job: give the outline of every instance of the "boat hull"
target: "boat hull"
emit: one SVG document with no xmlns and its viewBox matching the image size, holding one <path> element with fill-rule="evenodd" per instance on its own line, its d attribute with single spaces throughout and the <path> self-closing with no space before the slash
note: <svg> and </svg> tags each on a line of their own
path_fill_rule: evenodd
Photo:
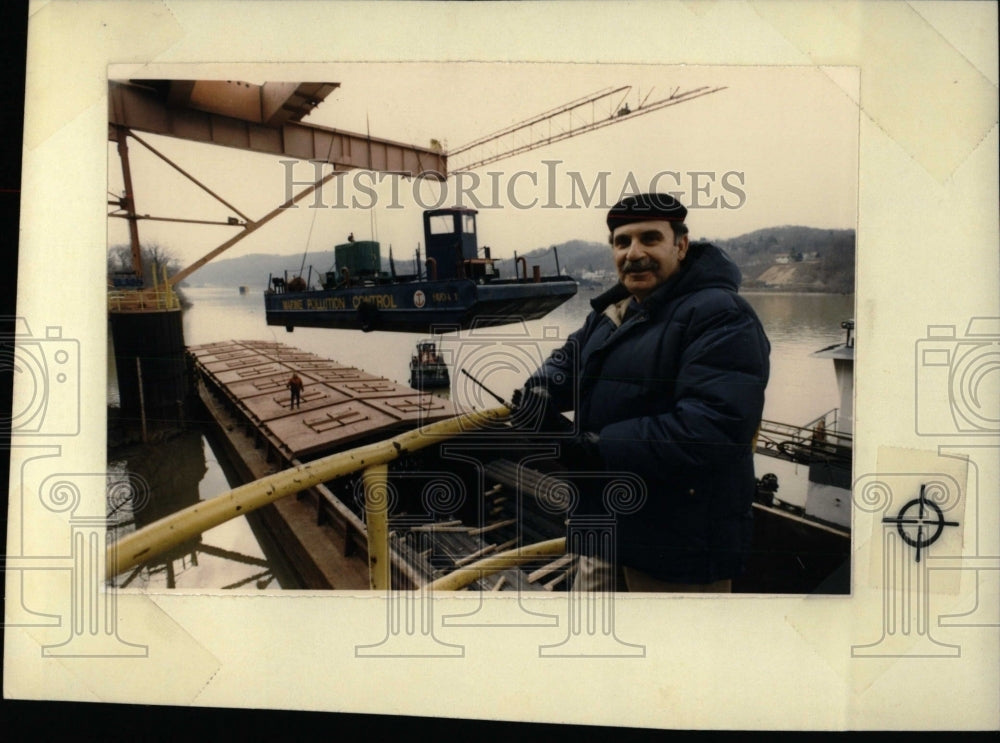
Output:
<svg viewBox="0 0 1000 743">
<path fill-rule="evenodd" d="M 850 593 L 851 538 L 849 530 L 823 524 L 808 517 L 755 502 L 753 514 L 754 520 L 753 541 L 745 573 L 733 581 L 734 593 L 785 594 L 791 593 L 844 595 Z"/>
<path fill-rule="evenodd" d="M 492 281 L 481 284 L 468 280 L 452 280 L 375 284 L 367 286 L 300 292 L 265 292 L 266 324 L 287 327 L 313 327 L 429 333 L 474 327 L 487 327 L 537 319 L 544 316 L 576 294 L 577 283 L 563 276 L 532 281 Z"/>
<path fill-rule="evenodd" d="M 450 385 L 450 375 L 445 365 L 434 365 L 432 366 L 424 366 L 415 369 L 411 368 L 410 377 L 410 386 L 419 390 L 448 388 Z"/>
</svg>

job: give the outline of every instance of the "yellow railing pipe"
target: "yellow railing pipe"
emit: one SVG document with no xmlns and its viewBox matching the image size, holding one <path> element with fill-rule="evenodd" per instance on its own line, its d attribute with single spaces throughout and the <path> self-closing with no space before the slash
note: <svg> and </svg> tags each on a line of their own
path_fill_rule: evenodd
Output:
<svg viewBox="0 0 1000 743">
<path fill-rule="evenodd" d="M 566 550 L 566 537 L 561 537 L 513 549 L 498 554 L 489 556 L 467 566 L 460 568 L 431 582 L 425 588 L 431 591 L 455 591 L 463 589 L 476 580 L 542 556 L 562 555 Z"/>
<path fill-rule="evenodd" d="M 389 507 L 388 464 L 380 464 L 367 467 L 363 474 L 366 516 L 366 529 L 368 545 L 370 588 L 374 590 L 386 590 L 390 588 L 390 567 L 388 537 L 388 515 Z"/>
<path fill-rule="evenodd" d="M 415 451 L 468 430 L 474 430 L 509 415 L 508 407 L 501 407 L 474 412 L 430 424 L 383 441 L 338 453 L 264 477 L 206 501 L 198 503 L 148 525 L 122 538 L 108 547 L 106 561 L 106 577 L 110 578 L 147 561 L 173 547 L 235 517 L 248 513 L 281 498 L 335 478 L 347 475 L 374 465 L 385 464 L 408 452 Z M 382 559 L 388 562 L 387 550 Z"/>
</svg>

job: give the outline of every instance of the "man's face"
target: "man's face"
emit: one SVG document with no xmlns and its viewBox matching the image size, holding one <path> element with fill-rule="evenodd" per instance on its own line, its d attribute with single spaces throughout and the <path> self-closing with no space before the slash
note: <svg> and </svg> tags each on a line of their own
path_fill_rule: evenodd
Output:
<svg viewBox="0 0 1000 743">
<path fill-rule="evenodd" d="M 652 220 L 626 224 L 616 228 L 612 234 L 613 257 L 621 282 L 632 295 L 641 302 L 657 287 L 678 271 L 688 248 L 688 238 L 686 234 L 675 244 L 674 233 L 670 222 L 663 220 Z"/>
</svg>

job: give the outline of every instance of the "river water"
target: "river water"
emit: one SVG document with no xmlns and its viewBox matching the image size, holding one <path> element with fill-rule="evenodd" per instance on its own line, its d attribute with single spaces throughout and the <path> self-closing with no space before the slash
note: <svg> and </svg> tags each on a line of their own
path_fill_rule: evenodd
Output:
<svg viewBox="0 0 1000 743">
<path fill-rule="evenodd" d="M 841 322 L 854 316 L 854 295 L 744 293 L 760 317 L 771 342 L 771 376 L 766 395 L 764 418 L 801 426 L 839 406 L 839 396 L 831 360 L 812 358 L 811 353 L 844 340 Z M 410 353 L 419 336 L 400 333 L 366 333 L 350 330 L 297 328 L 290 334 L 280 327 L 266 325 L 261 291 L 242 293 L 235 286 L 190 288 L 183 290 L 193 306 L 184 311 L 183 326 L 187 346 L 220 341 L 257 339 L 277 341 L 407 384 Z M 507 400 L 539 360 L 581 324 L 596 292 L 583 288 L 578 295 L 542 319 L 520 325 L 443 335 L 440 344 L 452 374 L 452 390 L 445 391 L 461 408 L 494 406 L 496 402 L 457 371 L 469 370 L 493 392 Z M 212 529 L 153 565 L 118 578 L 118 584 L 141 588 L 229 588 L 243 590 L 266 590 L 296 587 L 273 554 L 267 540 L 245 516 Z M 179 508 L 214 497 L 239 484 L 226 465 L 210 432 L 196 430 L 156 446 L 134 447 L 109 463 L 109 470 L 121 477 L 141 478 L 152 495 L 146 508 L 119 517 L 118 535 Z M 757 457 L 757 477 L 769 471 L 779 476 L 779 498 L 797 506 L 805 502 L 806 468 L 768 457 Z M 113 359 L 109 352 L 108 403 L 115 404 L 117 395 Z"/>
</svg>

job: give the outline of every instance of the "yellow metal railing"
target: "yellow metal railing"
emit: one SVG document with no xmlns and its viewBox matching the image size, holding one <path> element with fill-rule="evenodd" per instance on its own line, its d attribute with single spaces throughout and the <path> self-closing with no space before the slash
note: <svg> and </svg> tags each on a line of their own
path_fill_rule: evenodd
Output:
<svg viewBox="0 0 1000 743">
<path fill-rule="evenodd" d="M 162 269 L 162 279 L 158 281 L 157 272 L 153 270 L 153 287 L 137 289 L 119 289 L 108 291 L 108 311 L 118 313 L 180 310 L 179 300 L 171 285 L 167 280 L 165 265 Z"/>
<path fill-rule="evenodd" d="M 169 286 L 165 289 L 113 290 L 108 292 L 108 311 L 120 313 L 176 310 L 180 309 L 179 299 Z"/>
<path fill-rule="evenodd" d="M 564 554 L 566 547 L 566 537 L 560 537 L 549 540 L 491 555 L 469 565 L 459 568 L 427 585 L 425 590 L 434 591 L 453 591 L 462 589 L 477 580 L 506 569 L 542 557 Z"/>
<path fill-rule="evenodd" d="M 388 500 L 388 464 L 380 464 L 367 467 L 363 474 L 366 516 L 366 530 L 368 545 L 370 587 L 376 591 L 391 588 L 391 575 L 389 555 Z"/>
<path fill-rule="evenodd" d="M 200 502 L 157 521 L 121 538 L 107 548 L 105 572 L 108 579 L 150 560 L 175 546 L 235 517 L 244 515 L 279 499 L 336 478 L 363 471 L 366 496 L 366 516 L 371 586 L 378 589 L 389 588 L 390 563 L 387 520 L 386 464 L 401 456 L 462 433 L 478 429 L 509 415 L 508 407 L 501 407 L 474 412 L 430 424 L 383 441 L 342 452 L 272 474 L 206 501 Z"/>
</svg>

